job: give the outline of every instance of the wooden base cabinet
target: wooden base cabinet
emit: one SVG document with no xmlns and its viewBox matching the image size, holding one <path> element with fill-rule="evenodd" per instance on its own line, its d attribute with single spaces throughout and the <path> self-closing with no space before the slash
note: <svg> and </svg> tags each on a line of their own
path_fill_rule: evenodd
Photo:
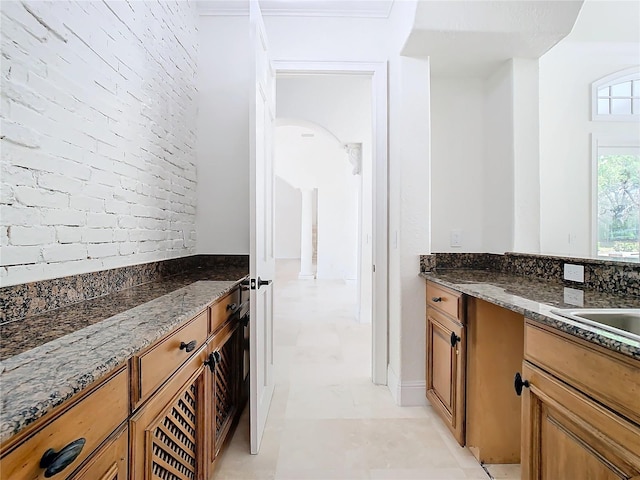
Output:
<svg viewBox="0 0 640 480">
<path fill-rule="evenodd" d="M 620 412 L 629 407 L 640 411 L 640 401 L 633 391 L 638 385 L 640 363 L 569 338 L 528 324 L 525 335 L 525 358 L 522 371 L 522 480 L 537 480 L 579 479 L 584 480 L 640 480 L 640 426 Z M 587 394 L 581 390 L 590 390 L 589 384 L 600 385 L 597 392 Z M 605 364 L 609 365 L 607 369 L 596 368 Z M 619 372 L 625 372 L 624 376 L 616 378 Z M 597 397 L 603 398 L 603 403 L 596 401 Z"/>
<path fill-rule="evenodd" d="M 465 445 L 465 378 L 466 340 L 465 330 L 460 316 L 452 317 L 450 313 L 459 311 L 457 304 L 461 301 L 460 295 L 428 283 L 427 290 L 426 373 L 426 395 L 433 408 L 444 421 L 460 445 Z M 445 308 L 440 309 L 441 303 Z"/>
<path fill-rule="evenodd" d="M 182 367 L 173 376 L 130 420 L 130 434 L 131 478 L 137 480 L 206 480 L 206 467 L 204 463 L 206 406 L 205 393 L 206 375 L 211 375 L 204 363 L 207 358 L 207 351 L 205 346 Z"/>
</svg>

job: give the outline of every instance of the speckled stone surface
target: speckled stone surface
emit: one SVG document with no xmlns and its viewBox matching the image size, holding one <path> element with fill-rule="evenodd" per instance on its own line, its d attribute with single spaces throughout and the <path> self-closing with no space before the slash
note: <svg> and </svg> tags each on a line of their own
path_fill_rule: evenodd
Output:
<svg viewBox="0 0 640 480">
<path fill-rule="evenodd" d="M 111 269 L 102 271 L 76 275 L 0 288 L 0 323 L 28 317 L 76 303 L 129 289 L 135 286 L 164 279 L 170 276 L 200 268 L 214 268 L 219 271 L 242 268 L 248 272 L 248 255 L 195 255 L 190 256 Z"/>
<path fill-rule="evenodd" d="M 420 273 L 422 277 L 465 294 L 490 302 L 521 314 L 531 319 L 634 358 L 640 359 L 640 342 L 598 328 L 575 322 L 551 313 L 552 308 L 575 308 L 575 306 L 564 302 L 565 285 L 558 282 L 487 270 L 460 269 L 442 270 L 438 269 L 427 273 Z M 618 295 L 584 289 L 584 308 L 640 308 L 640 298 L 627 295 Z"/>
<path fill-rule="evenodd" d="M 517 275 L 525 277 L 533 277 L 563 283 L 567 286 L 591 289 L 607 293 L 640 297 L 640 264 L 605 260 L 528 254 L 508 252 L 503 255 L 483 253 L 437 253 L 420 256 L 420 272 L 427 272 L 432 270 L 453 269 L 483 269 Z M 570 263 L 584 266 L 585 272 L 585 283 L 579 284 L 563 280 L 564 263 Z"/>
<path fill-rule="evenodd" d="M 232 281 L 199 280 L 197 271 L 190 278 L 177 279 L 168 286 L 135 293 L 131 292 L 128 299 L 137 306 L 126 304 L 119 313 L 104 311 L 97 322 L 87 323 L 85 312 L 81 310 L 67 311 L 67 318 L 61 312 L 58 320 L 66 324 L 72 332 L 0 361 L 0 383 L 2 390 L 2 407 L 0 413 L 0 441 L 4 441 L 60 404 L 107 374 L 132 356 L 204 309 L 211 303 L 237 285 L 247 272 L 242 273 Z M 38 327 L 22 325 L 27 335 L 40 335 L 31 329 L 47 326 L 46 319 L 41 319 Z M 95 308 L 87 307 L 90 315 L 96 314 L 102 308 L 97 304 Z M 115 294 L 112 299 L 115 304 L 127 299 Z M 150 299 L 145 297 L 146 293 L 157 298 Z M 206 275 L 207 269 L 203 269 L 200 275 Z M 232 273 L 227 271 L 225 275 L 229 278 Z M 180 281 L 187 282 L 186 286 L 180 285 Z M 160 293 L 164 287 L 168 291 Z"/>
</svg>

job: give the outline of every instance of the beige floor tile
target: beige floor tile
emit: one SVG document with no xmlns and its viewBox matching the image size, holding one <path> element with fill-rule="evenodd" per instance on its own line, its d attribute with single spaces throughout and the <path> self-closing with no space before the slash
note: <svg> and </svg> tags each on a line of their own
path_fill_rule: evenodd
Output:
<svg viewBox="0 0 640 480">
<path fill-rule="evenodd" d="M 434 468 L 412 469 L 380 469 L 370 470 L 370 476 L 371 480 L 466 480 L 470 478 L 488 480 L 489 478 L 480 466 L 478 467 L 484 476 L 470 477 L 465 469 L 457 468 Z"/>
<path fill-rule="evenodd" d="M 492 464 L 490 465 L 484 465 L 485 468 L 493 479 L 500 480 L 506 479 L 507 480 L 521 480 L 521 466 L 518 464 Z"/>
</svg>

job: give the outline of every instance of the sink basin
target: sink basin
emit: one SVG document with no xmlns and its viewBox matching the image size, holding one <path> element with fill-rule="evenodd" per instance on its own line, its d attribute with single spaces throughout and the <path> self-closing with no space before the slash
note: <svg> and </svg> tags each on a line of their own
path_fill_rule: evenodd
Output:
<svg viewBox="0 0 640 480">
<path fill-rule="evenodd" d="M 559 309 L 551 310 L 551 313 L 557 314 L 574 321 L 597 327 L 640 342 L 640 309 L 581 309 Z"/>
</svg>

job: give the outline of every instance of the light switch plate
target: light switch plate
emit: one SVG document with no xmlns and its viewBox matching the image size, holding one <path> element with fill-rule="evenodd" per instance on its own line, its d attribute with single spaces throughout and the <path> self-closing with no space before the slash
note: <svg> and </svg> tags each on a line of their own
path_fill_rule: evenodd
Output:
<svg viewBox="0 0 640 480">
<path fill-rule="evenodd" d="M 564 279 L 567 280 L 577 282 L 584 283 L 584 266 L 566 263 L 564 265 Z"/>
<path fill-rule="evenodd" d="M 462 245 L 462 230 L 458 229 L 452 229 L 450 232 L 450 246 L 453 247 L 461 247 Z"/>
</svg>

